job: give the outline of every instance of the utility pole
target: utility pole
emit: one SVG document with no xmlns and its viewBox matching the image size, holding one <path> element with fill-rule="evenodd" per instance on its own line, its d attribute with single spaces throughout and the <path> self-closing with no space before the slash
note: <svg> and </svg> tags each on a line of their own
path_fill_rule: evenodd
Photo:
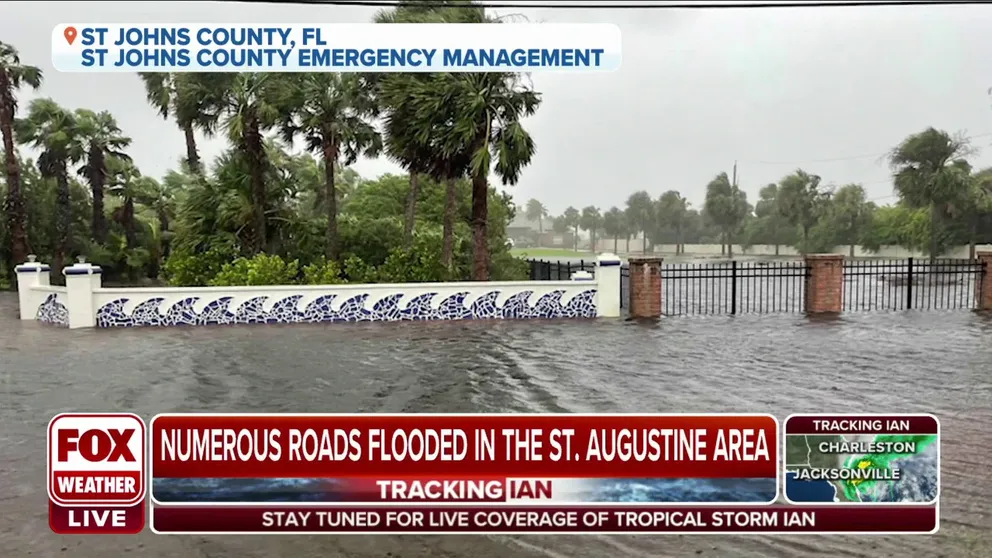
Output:
<svg viewBox="0 0 992 558">
<path fill-rule="evenodd" d="M 737 180 L 737 161 L 735 160 L 733 167 L 733 176 L 731 192 L 731 206 L 733 215 L 736 216 L 737 206 L 737 195 L 738 191 Z M 727 254 L 729 258 L 733 259 L 733 235 L 728 232 L 726 240 L 727 244 Z"/>
</svg>

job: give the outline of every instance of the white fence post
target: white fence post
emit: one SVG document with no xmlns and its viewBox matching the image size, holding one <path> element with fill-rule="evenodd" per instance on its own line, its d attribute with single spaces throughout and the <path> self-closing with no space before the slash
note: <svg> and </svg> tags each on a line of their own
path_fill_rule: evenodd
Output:
<svg viewBox="0 0 992 558">
<path fill-rule="evenodd" d="M 621 313 L 620 289 L 621 281 L 621 259 L 613 253 L 605 253 L 598 256 L 597 261 L 596 276 L 598 294 L 597 313 L 598 317 L 620 317 Z"/>
<path fill-rule="evenodd" d="M 38 308 L 44 298 L 43 294 L 32 290 L 34 286 L 50 286 L 50 266 L 36 261 L 36 255 L 28 255 L 28 262 L 16 266 L 15 271 L 18 291 L 20 318 L 24 320 L 32 320 L 36 319 Z"/>
<path fill-rule="evenodd" d="M 101 268 L 87 263 L 80 257 L 80 262 L 64 268 L 63 272 L 65 276 L 67 293 L 66 297 L 69 327 L 71 329 L 91 327 L 96 327 L 96 310 L 94 304 L 94 291 L 102 286 L 101 273 Z"/>
</svg>

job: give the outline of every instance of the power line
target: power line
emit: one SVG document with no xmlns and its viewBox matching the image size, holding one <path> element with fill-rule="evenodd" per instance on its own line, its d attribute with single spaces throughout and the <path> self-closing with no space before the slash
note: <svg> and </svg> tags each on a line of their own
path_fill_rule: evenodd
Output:
<svg viewBox="0 0 992 558">
<path fill-rule="evenodd" d="M 669 2 L 645 4 L 600 3 L 588 2 L 558 3 L 476 2 L 474 6 L 464 6 L 468 7 L 531 9 L 637 9 L 641 10 L 660 9 L 677 9 L 684 10 L 707 9 L 751 9 L 774 8 L 828 8 L 861 7 L 962 5 L 983 4 L 986 0 L 839 0 L 804 2 L 794 1 L 741 3 L 711 2 L 683 3 Z M 292 0 L 281 4 L 298 4 L 369 7 L 387 8 L 400 6 L 399 0 Z M 444 8 L 458 8 L 463 6 L 445 4 Z M 247 3 L 250 0 L 226 0 L 232 2 Z"/>
<path fill-rule="evenodd" d="M 872 154 L 857 155 L 842 157 L 836 157 L 821 159 L 816 159 L 797 161 L 741 161 L 750 164 L 777 165 L 800 165 L 818 163 L 835 162 L 874 158 L 880 158 L 889 154 L 891 150 Z M 992 132 L 973 135 L 963 139 L 967 140 L 971 140 L 979 138 L 992 136 Z"/>
<path fill-rule="evenodd" d="M 742 163 L 772 165 L 793 165 L 800 166 L 817 163 L 844 161 L 872 158 L 880 158 L 890 154 L 892 150 L 879 153 L 820 159 L 816 159 L 800 161 L 781 161 L 777 162 L 761 161 L 741 161 Z M 850 183 L 866 186 L 878 184 L 892 184 L 892 177 L 888 178 L 869 182 L 859 181 L 850 181 Z M 877 201 L 886 200 L 899 197 L 898 194 L 889 194 L 889 195 L 874 197 L 867 200 L 872 202 Z M 992 132 L 988 132 L 964 137 L 964 140 L 969 141 L 974 139 L 992 136 Z"/>
<path fill-rule="evenodd" d="M 798 165 L 814 163 L 836 162 L 843 161 L 876 158 L 884 156 L 887 152 L 879 153 L 861 155 L 857 155 L 845 157 L 838 157 L 822 159 L 815 159 L 800 161 L 746 161 L 751 164 L 778 165 Z"/>
</svg>

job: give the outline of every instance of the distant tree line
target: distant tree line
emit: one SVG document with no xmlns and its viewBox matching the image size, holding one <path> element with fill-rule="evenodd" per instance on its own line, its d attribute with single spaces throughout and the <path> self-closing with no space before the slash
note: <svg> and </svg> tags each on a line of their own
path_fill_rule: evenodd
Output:
<svg viewBox="0 0 992 558">
<path fill-rule="evenodd" d="M 685 244 L 721 243 L 724 253 L 732 257 L 733 246 L 773 245 L 794 247 L 801 253 L 823 252 L 846 244 L 852 257 L 858 244 L 871 252 L 886 244 L 900 246 L 937 257 L 953 246 L 970 245 L 973 258 L 975 243 L 992 242 L 992 169 L 974 170 L 967 158 L 974 153 L 967 139 L 931 127 L 905 139 L 888 154 L 898 202 L 880 207 L 868 199 L 862 185 L 825 186 L 821 177 L 800 169 L 760 189 L 757 201 L 750 203 L 745 192 L 725 173 L 720 173 L 706 185 L 704 206 L 696 210 L 678 190 L 668 190 L 655 198 L 647 191 L 639 191 L 629 196 L 623 209 L 615 206 L 604 212 L 591 205 L 581 210 L 569 206 L 561 215 L 552 217 L 546 207 L 534 198 L 524 205 L 525 217 L 557 232 L 585 230 L 592 238 L 612 238 L 615 250 L 631 251 L 630 239 L 642 235 L 643 241 L 634 251 L 649 251 L 656 244 L 676 245 L 680 252 Z"/>
</svg>

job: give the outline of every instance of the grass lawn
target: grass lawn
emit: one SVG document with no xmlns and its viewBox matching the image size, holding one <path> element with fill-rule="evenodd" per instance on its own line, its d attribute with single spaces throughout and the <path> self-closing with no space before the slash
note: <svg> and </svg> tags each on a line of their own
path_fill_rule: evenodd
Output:
<svg viewBox="0 0 992 558">
<path fill-rule="evenodd" d="M 596 254 L 586 251 L 576 251 L 568 249 L 550 248 L 535 248 L 515 248 L 511 249 L 511 254 L 518 257 L 537 259 L 562 258 L 575 258 L 594 259 Z"/>
</svg>

